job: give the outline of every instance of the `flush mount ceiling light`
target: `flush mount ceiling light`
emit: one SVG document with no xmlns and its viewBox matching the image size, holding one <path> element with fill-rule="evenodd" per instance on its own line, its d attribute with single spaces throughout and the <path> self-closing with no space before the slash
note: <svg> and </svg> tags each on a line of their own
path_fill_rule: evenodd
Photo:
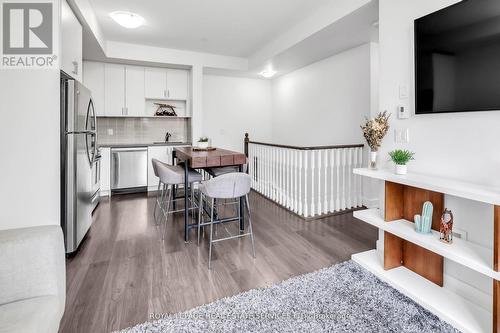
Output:
<svg viewBox="0 0 500 333">
<path fill-rule="evenodd" d="M 111 13 L 110 12 L 110 17 L 117 23 L 122 26 L 126 28 L 133 29 L 143 25 L 144 21 L 143 17 L 137 14 L 131 12 L 121 11 L 116 11 Z"/>
<path fill-rule="evenodd" d="M 259 74 L 265 78 L 270 78 L 274 76 L 277 72 L 273 70 L 269 69 L 263 71 Z"/>
</svg>

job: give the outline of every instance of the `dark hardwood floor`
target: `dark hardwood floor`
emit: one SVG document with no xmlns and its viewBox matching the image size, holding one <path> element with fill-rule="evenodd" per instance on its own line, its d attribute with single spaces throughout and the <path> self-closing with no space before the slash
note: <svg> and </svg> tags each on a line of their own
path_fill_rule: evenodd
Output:
<svg viewBox="0 0 500 333">
<path fill-rule="evenodd" d="M 151 216 L 155 199 L 142 194 L 116 196 L 101 203 L 94 214 L 94 223 L 78 253 L 67 261 L 67 297 L 65 314 L 61 323 L 60 332 L 107 332 L 128 327 L 148 320 L 151 313 L 174 313 L 182 311 L 254 288 L 264 287 L 291 277 L 312 271 L 350 259 L 351 254 L 374 248 L 378 230 L 353 218 L 351 214 L 334 216 L 319 220 L 306 222 L 253 192 L 250 198 L 255 238 L 257 259 L 252 259 L 250 238 L 226 241 L 215 245 L 212 270 L 207 269 L 208 245 L 205 240 L 198 248 L 195 231 L 191 232 L 189 244 L 183 242 L 183 219 L 180 213 L 168 222 L 167 237 L 163 242 Z M 224 227 L 218 227 L 218 236 L 224 236 Z"/>
</svg>

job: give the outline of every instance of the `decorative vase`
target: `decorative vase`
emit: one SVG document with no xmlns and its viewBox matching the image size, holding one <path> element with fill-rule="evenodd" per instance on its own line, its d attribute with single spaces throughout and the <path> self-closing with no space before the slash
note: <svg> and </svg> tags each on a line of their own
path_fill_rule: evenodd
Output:
<svg viewBox="0 0 500 333">
<path fill-rule="evenodd" d="M 202 149 L 207 149 L 209 145 L 209 142 L 198 142 L 198 147 Z"/>
<path fill-rule="evenodd" d="M 370 159 L 369 168 L 373 170 L 376 170 L 377 168 L 377 158 L 378 152 L 372 150 L 370 153 Z"/>
<path fill-rule="evenodd" d="M 407 165 L 400 165 L 396 164 L 396 174 L 401 175 L 406 175 L 407 173 Z"/>
</svg>

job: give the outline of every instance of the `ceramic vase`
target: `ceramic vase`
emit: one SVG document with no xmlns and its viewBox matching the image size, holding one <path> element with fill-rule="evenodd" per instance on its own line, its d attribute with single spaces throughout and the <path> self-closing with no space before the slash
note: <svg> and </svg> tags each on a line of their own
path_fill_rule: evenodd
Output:
<svg viewBox="0 0 500 333">
<path fill-rule="evenodd" d="M 377 168 L 377 162 L 378 152 L 372 150 L 370 153 L 370 160 L 369 169 L 376 170 Z"/>
<path fill-rule="evenodd" d="M 401 175 L 406 175 L 407 173 L 407 165 L 400 165 L 396 164 L 396 174 Z"/>
</svg>

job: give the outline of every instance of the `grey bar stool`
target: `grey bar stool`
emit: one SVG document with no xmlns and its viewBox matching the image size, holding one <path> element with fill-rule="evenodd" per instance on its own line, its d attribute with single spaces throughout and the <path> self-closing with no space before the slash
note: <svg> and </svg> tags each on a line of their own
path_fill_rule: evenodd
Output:
<svg viewBox="0 0 500 333">
<path fill-rule="evenodd" d="M 156 217 L 156 213 L 157 207 L 159 207 L 164 216 L 165 230 L 162 237 L 164 240 L 167 227 L 168 215 L 185 210 L 170 210 L 170 203 L 175 200 L 182 200 L 178 199 L 172 198 L 173 186 L 184 184 L 184 168 L 178 165 L 174 166 L 164 163 L 156 159 L 152 159 L 153 169 L 155 173 L 159 178 L 158 190 L 160 191 L 160 197 L 157 196 L 153 214 L 157 225 L 159 224 Z M 199 208 L 194 201 L 194 183 L 199 183 L 203 180 L 201 174 L 193 170 L 188 170 L 188 180 L 191 190 L 191 206 L 190 210 Z M 183 190 L 188 191 L 188 188 Z"/>
<path fill-rule="evenodd" d="M 239 172 L 239 167 L 237 166 L 227 166 L 225 167 L 218 167 L 206 168 L 205 170 L 209 175 L 213 177 L 217 177 L 225 174 Z M 247 162 L 246 164 L 242 165 L 242 171 L 243 173 L 247 173 L 248 166 Z"/>
<path fill-rule="evenodd" d="M 158 169 L 158 163 L 163 163 L 156 159 L 152 159 L 152 165 L 154 173 L 154 174 L 159 180 L 158 179 L 157 193 L 160 193 L 160 189 L 162 185 L 162 182 L 159 176 Z M 162 204 L 160 201 L 162 197 L 157 195 L 156 194 L 155 204 L 153 212 L 153 217 L 155 221 L 156 226 L 157 225 L 159 224 L 158 220 L 156 216 L 157 208 Z"/>
<path fill-rule="evenodd" d="M 198 246 L 200 242 L 200 231 L 202 226 L 210 225 L 210 236 L 209 257 L 208 268 L 211 268 L 212 247 L 214 243 L 226 240 L 250 236 L 252 245 L 252 254 L 255 259 L 255 250 L 250 208 L 249 204 L 248 195 L 251 189 L 251 176 L 244 173 L 227 173 L 203 182 L 200 187 L 200 197 L 198 206 L 203 208 L 203 196 L 210 198 L 210 221 L 202 222 L 202 209 L 199 209 L 198 224 Z M 238 212 L 238 216 L 233 218 L 225 218 L 214 220 L 214 213 L 215 199 L 235 199 L 244 197 L 248 213 L 249 231 L 250 232 L 213 240 L 213 228 L 214 224 L 227 223 L 225 222 L 239 221 L 240 211 Z"/>
</svg>

